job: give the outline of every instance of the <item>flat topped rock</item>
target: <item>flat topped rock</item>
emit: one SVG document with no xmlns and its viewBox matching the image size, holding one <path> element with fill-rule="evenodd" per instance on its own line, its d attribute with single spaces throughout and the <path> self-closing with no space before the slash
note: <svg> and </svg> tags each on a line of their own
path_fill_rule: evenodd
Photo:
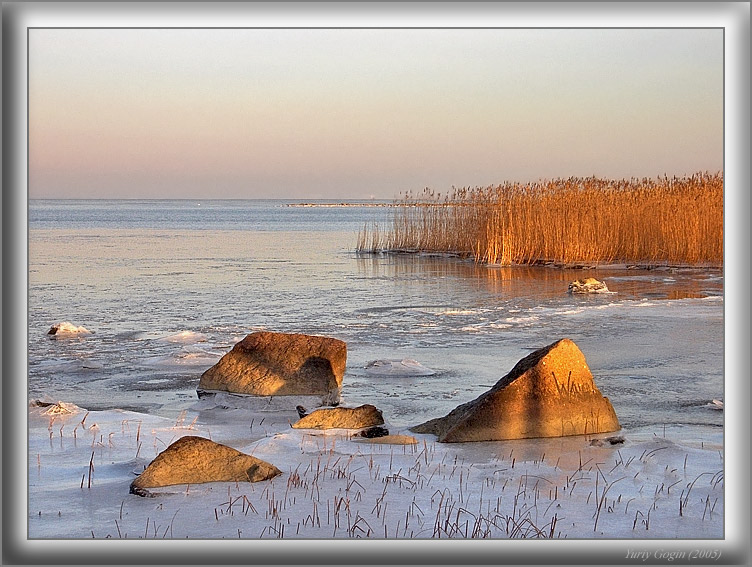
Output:
<svg viewBox="0 0 752 567">
<path fill-rule="evenodd" d="M 620 425 L 610 401 L 602 395 L 596 386 L 583 354 L 574 342 L 568 339 L 561 340 L 535 351 L 519 361 L 511 371 L 486 392 L 474 400 L 459 406 L 443 418 L 434 419 L 412 428 L 415 433 L 434 433 L 440 442 L 485 441 L 592 434 L 620 430 Z"/>
<path fill-rule="evenodd" d="M 185 436 L 174 442 L 154 459 L 148 466 L 132 483 L 130 487 L 131 494 L 148 495 L 147 489 L 182 484 L 195 484 L 211 482 L 257 482 L 272 478 L 282 473 L 276 467 L 255 457 L 243 453 L 232 448 L 199 436 Z"/>
<path fill-rule="evenodd" d="M 359 443 L 381 444 L 396 445 L 413 445 L 418 444 L 418 440 L 413 436 L 401 434 L 391 434 L 373 438 L 357 438 L 352 440 Z"/>
<path fill-rule="evenodd" d="M 384 424 L 382 412 L 373 405 L 366 404 L 353 408 L 340 407 L 330 408 L 321 408 L 313 411 L 309 414 L 305 415 L 298 421 L 292 425 L 293 428 L 302 429 L 362 429 Z"/>
<path fill-rule="evenodd" d="M 225 391 L 235 393 L 261 396 L 316 395 L 338 397 L 346 365 L 347 348 L 344 342 L 338 339 L 309 335 L 280 333 L 263 331 L 250 334 L 238 343 L 213 366 L 202 374 L 197 391 Z"/>
</svg>

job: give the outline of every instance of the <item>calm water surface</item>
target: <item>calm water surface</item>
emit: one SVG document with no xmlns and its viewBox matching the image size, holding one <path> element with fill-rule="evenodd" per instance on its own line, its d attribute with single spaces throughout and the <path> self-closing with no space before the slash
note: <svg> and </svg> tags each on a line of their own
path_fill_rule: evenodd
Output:
<svg viewBox="0 0 752 567">
<path fill-rule="evenodd" d="M 328 335 L 348 342 L 348 364 L 343 389 L 345 403 L 373 403 L 382 409 L 388 422 L 400 427 L 439 416 L 488 389 L 530 351 L 567 336 L 583 350 L 600 389 L 611 400 L 625 429 L 666 426 L 718 433 L 724 415 L 707 404 L 724 396 L 723 339 L 723 276 L 720 270 L 651 270 L 597 269 L 588 272 L 547 268 L 489 268 L 461 260 L 423 255 L 358 256 L 355 252 L 358 231 L 368 222 L 388 226 L 389 207 L 292 207 L 283 201 L 31 201 L 29 208 L 29 396 L 73 402 L 88 409 L 122 408 L 172 416 L 196 401 L 195 389 L 201 374 L 249 332 L 260 329 Z M 416 377 L 377 377 L 364 371 L 369 360 L 411 358 L 436 371 L 436 375 Z M 567 295 L 567 282 L 586 276 L 604 280 L 613 293 L 582 297 Z M 46 331 L 61 320 L 88 328 L 93 334 L 69 339 L 51 339 Z"/>
</svg>

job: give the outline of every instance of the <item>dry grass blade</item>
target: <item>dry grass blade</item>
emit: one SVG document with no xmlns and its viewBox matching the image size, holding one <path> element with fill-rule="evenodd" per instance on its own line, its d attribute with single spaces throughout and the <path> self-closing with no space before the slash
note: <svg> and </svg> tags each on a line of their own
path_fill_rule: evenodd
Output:
<svg viewBox="0 0 752 567">
<path fill-rule="evenodd" d="M 568 265 L 622 262 L 685 265 L 707 264 L 717 266 L 723 264 L 723 173 L 698 173 L 689 177 L 648 179 L 610 180 L 595 178 L 570 178 L 524 184 L 506 182 L 496 187 L 455 189 L 445 197 L 427 188 L 417 197 L 409 193 L 392 207 L 391 231 L 386 235 L 375 225 L 358 233 L 357 251 L 364 253 L 385 252 L 436 252 L 474 258 L 479 263 L 498 265 L 551 263 Z"/>
</svg>

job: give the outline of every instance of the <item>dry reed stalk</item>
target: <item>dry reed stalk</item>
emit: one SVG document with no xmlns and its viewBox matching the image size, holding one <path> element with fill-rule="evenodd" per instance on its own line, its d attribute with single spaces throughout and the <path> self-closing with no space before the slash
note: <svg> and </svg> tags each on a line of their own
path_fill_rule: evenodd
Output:
<svg viewBox="0 0 752 567">
<path fill-rule="evenodd" d="M 444 196 L 429 189 L 416 196 L 408 193 L 391 207 L 391 231 L 385 235 L 377 225 L 358 234 L 358 252 L 435 252 L 474 258 L 479 263 L 504 265 L 549 263 L 566 264 L 592 264 L 613 262 L 723 265 L 723 173 L 698 173 L 689 177 L 648 179 L 611 180 L 595 178 L 568 178 L 524 184 L 507 182 L 494 187 L 452 189 L 452 193 Z"/>
</svg>

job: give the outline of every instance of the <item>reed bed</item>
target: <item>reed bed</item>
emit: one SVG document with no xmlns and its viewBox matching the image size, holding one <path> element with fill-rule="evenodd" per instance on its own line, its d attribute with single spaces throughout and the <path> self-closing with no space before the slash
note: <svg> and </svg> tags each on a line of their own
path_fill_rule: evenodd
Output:
<svg viewBox="0 0 752 567">
<path fill-rule="evenodd" d="M 454 188 L 446 196 L 428 189 L 417 195 L 409 193 L 395 202 L 388 231 L 376 226 L 365 226 L 358 236 L 357 251 L 363 253 L 394 252 L 426 252 L 450 254 L 473 259 L 478 263 L 504 265 L 629 263 L 722 266 L 723 259 L 723 174 L 705 172 L 686 177 L 618 180 L 575 177 L 523 184 L 514 182 L 483 188 Z"/>
</svg>

